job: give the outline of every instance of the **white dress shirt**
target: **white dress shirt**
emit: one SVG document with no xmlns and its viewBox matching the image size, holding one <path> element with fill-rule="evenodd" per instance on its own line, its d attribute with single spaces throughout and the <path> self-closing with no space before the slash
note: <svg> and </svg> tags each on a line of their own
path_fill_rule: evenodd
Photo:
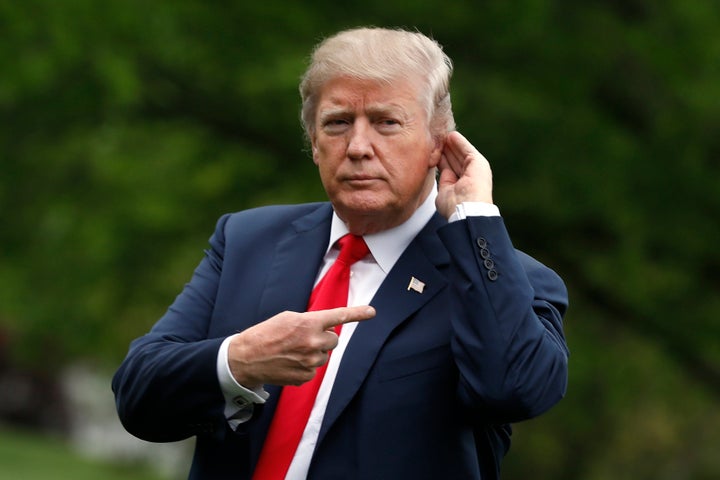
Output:
<svg viewBox="0 0 720 480">
<path fill-rule="evenodd" d="M 405 223 L 391 229 L 363 237 L 370 250 L 370 255 L 352 265 L 347 306 L 368 305 L 387 275 L 409 244 L 428 222 L 435 212 L 436 189 L 433 189 L 424 202 Z M 305 480 L 333 385 L 344 352 L 357 325 L 354 321 L 343 325 L 338 344 L 333 351 L 308 421 L 285 480 Z M 231 337 L 226 338 L 218 352 L 217 365 L 218 378 L 226 401 L 225 414 L 231 427 L 236 428 L 239 423 L 249 420 L 255 403 L 264 403 L 268 396 L 264 389 L 249 390 L 237 383 L 230 371 L 227 354 Z M 345 224 L 333 212 L 329 245 L 315 283 L 326 273 L 339 254 L 339 250 L 334 246 L 336 241 L 349 232 Z M 465 203 L 458 206 L 450 221 L 462 219 L 472 215 L 496 216 L 500 213 L 495 205 L 482 203 Z"/>
</svg>

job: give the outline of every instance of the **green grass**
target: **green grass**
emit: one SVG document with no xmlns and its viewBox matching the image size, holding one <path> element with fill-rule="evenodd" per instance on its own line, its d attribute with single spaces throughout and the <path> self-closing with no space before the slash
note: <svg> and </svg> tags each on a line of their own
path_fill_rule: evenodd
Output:
<svg viewBox="0 0 720 480">
<path fill-rule="evenodd" d="M 124 480 L 164 480 L 145 466 L 113 464 L 105 463 L 82 457 L 75 452 L 61 440 L 5 428 L 0 425 L 0 480 Z"/>
</svg>

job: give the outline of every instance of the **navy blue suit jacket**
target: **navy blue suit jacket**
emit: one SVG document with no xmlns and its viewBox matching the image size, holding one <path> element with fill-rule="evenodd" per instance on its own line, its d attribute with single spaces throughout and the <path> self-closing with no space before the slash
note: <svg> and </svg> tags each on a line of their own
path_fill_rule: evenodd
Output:
<svg viewBox="0 0 720 480">
<path fill-rule="evenodd" d="M 450 224 L 437 213 L 406 249 L 372 300 L 378 316 L 359 324 L 344 355 L 331 394 L 308 476 L 312 479 L 498 479 L 500 462 L 510 445 L 510 423 L 534 417 L 551 407 L 564 395 L 567 378 L 567 350 L 561 325 L 568 298 L 563 282 L 554 272 L 513 247 L 500 217 L 476 217 Z M 119 416 L 127 430 L 149 441 L 175 441 L 196 435 L 197 441 L 190 479 L 250 479 L 273 414 L 280 387 L 266 386 L 271 395 L 266 405 L 256 406 L 252 419 L 232 432 L 223 415 L 224 402 L 216 375 L 216 354 L 224 338 L 285 310 L 304 311 L 328 242 L 332 210 L 328 203 L 267 207 L 224 216 L 219 221 L 205 256 L 181 294 L 150 332 L 132 343 L 127 357 L 112 380 Z M 407 287 L 412 276 L 426 284 L 421 293 Z"/>
</svg>

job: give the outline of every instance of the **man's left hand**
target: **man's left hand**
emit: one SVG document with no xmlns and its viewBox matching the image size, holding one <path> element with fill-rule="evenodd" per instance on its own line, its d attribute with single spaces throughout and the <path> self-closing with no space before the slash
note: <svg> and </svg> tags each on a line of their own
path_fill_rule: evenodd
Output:
<svg viewBox="0 0 720 480">
<path fill-rule="evenodd" d="M 456 131 L 448 133 L 439 164 L 440 174 L 438 182 L 438 196 L 436 200 L 436 207 L 439 212 L 448 219 L 456 210 L 456 206 L 463 202 L 478 202 L 493 203 L 492 196 L 492 173 L 489 163 L 481 153 L 462 135 Z"/>
</svg>

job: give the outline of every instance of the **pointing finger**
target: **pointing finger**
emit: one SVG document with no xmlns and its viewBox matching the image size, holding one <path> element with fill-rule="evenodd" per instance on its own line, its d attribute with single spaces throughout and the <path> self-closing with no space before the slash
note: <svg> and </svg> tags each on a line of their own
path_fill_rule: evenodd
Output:
<svg viewBox="0 0 720 480">
<path fill-rule="evenodd" d="M 319 323 L 324 330 L 330 329 L 336 326 L 351 322 L 367 320 L 375 316 L 376 312 L 374 308 L 366 305 L 367 306 L 346 307 L 308 312 L 318 319 Z"/>
</svg>

